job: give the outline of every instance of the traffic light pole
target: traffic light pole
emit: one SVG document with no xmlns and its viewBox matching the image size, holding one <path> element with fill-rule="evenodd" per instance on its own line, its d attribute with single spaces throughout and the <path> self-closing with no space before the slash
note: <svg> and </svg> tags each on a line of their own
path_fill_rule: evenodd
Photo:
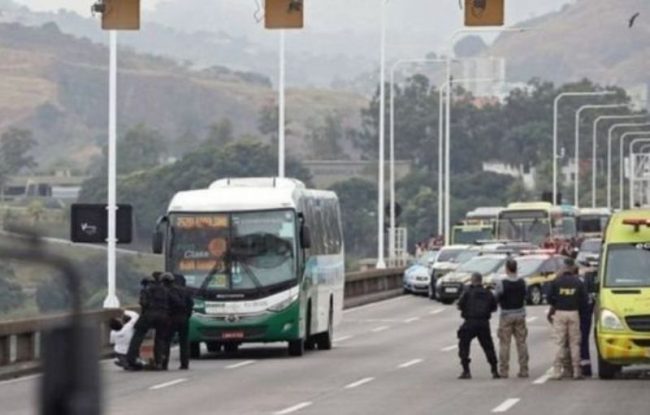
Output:
<svg viewBox="0 0 650 415">
<path fill-rule="evenodd" d="M 109 114 L 108 161 L 108 197 L 107 212 L 108 216 L 107 261 L 107 295 L 103 304 L 104 308 L 120 308 L 120 303 L 116 293 L 116 245 L 117 241 L 116 232 L 116 213 L 117 209 L 116 200 L 116 104 L 117 78 L 117 33 L 114 29 L 109 32 L 110 43 L 109 72 Z"/>
</svg>

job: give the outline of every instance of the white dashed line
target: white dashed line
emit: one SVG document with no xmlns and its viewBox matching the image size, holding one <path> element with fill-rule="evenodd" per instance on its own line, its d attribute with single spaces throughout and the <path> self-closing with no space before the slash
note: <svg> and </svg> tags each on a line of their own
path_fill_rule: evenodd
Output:
<svg viewBox="0 0 650 415">
<path fill-rule="evenodd" d="M 179 384 L 187 381 L 189 380 L 185 378 L 182 378 L 171 381 L 152 386 L 148 389 L 153 390 L 157 390 L 165 388 Z"/>
<path fill-rule="evenodd" d="M 345 386 L 345 389 L 351 389 L 356 388 L 363 385 L 368 383 L 374 380 L 374 378 L 372 377 L 368 377 L 352 383 L 351 383 Z"/>
<path fill-rule="evenodd" d="M 530 316 L 532 317 L 528 317 L 526 320 L 527 323 L 531 323 L 537 320 L 539 318 L 535 316 Z"/>
<path fill-rule="evenodd" d="M 310 406 L 314 403 L 310 402 L 303 402 L 287 408 L 273 413 L 275 415 L 284 415 L 296 412 Z"/>
<path fill-rule="evenodd" d="M 519 402 L 521 400 L 518 398 L 511 398 L 506 400 L 501 404 L 495 408 L 490 412 L 494 413 L 502 413 L 506 412 Z"/>
<path fill-rule="evenodd" d="M 420 363 L 423 362 L 423 359 L 415 359 L 398 365 L 398 368 L 406 368 Z"/>
<path fill-rule="evenodd" d="M 411 317 L 413 318 L 409 318 L 405 320 L 404 319 L 404 323 L 410 323 L 420 320 L 420 317 Z"/>
<path fill-rule="evenodd" d="M 234 369 L 250 365 L 256 362 L 254 361 L 256 360 L 249 360 L 227 366 L 226 365 L 226 369 Z"/>
<path fill-rule="evenodd" d="M 349 335 L 348 336 L 344 336 L 336 338 L 334 338 L 334 342 L 341 342 L 347 340 L 348 340 L 354 337 L 355 336 Z"/>
<path fill-rule="evenodd" d="M 440 308 L 432 310 L 428 313 L 431 315 L 435 315 L 441 313 L 446 310 L 443 308 Z"/>
<path fill-rule="evenodd" d="M 445 347 L 440 350 L 444 352 L 449 352 L 457 349 L 458 347 L 458 345 L 450 345 L 452 346 Z"/>
<path fill-rule="evenodd" d="M 553 371 L 553 370 L 551 367 L 545 374 L 538 378 L 534 381 L 532 383 L 536 385 L 541 385 L 545 383 L 551 378 Z"/>
<path fill-rule="evenodd" d="M 411 297 L 404 295 L 403 296 L 395 297 L 395 298 L 377 302 L 357 307 L 354 307 L 343 311 L 344 314 L 346 314 L 361 310 L 363 310 L 381 305 L 389 304 L 395 302 L 403 301 L 403 300 Z"/>
<path fill-rule="evenodd" d="M 380 326 L 370 330 L 375 333 L 376 333 L 384 331 L 389 329 L 391 327 L 389 326 Z"/>
</svg>

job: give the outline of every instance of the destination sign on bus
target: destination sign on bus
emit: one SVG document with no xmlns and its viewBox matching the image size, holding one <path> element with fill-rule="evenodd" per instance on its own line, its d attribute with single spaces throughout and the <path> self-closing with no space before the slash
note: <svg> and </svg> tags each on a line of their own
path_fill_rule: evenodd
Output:
<svg viewBox="0 0 650 415">
<path fill-rule="evenodd" d="M 203 215 L 181 216 L 175 216 L 175 227 L 181 229 L 187 230 L 194 229 L 220 229 L 227 228 L 229 225 L 228 215 L 220 214 L 216 215 Z"/>
<path fill-rule="evenodd" d="M 500 219 L 548 219 L 549 213 L 545 211 L 539 210 L 535 211 L 529 210 L 522 210 L 520 211 L 505 211 L 500 213 L 499 216 Z"/>
</svg>

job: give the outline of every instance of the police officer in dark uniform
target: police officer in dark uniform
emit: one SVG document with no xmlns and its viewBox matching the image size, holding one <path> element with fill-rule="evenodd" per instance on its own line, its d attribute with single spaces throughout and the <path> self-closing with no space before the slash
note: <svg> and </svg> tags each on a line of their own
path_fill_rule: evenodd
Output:
<svg viewBox="0 0 650 415">
<path fill-rule="evenodd" d="M 168 289 L 162 281 L 162 275 L 158 272 L 154 272 L 151 277 L 143 280 L 140 296 L 141 315 L 134 327 L 134 334 L 130 343 L 126 358 L 127 362 L 125 369 L 130 370 L 142 369 L 142 364 L 138 361 L 140 348 L 147 333 L 150 329 L 155 329 L 154 352 L 154 364 L 156 369 L 161 368 L 165 358 L 165 354 L 167 349 L 165 343 L 169 320 L 169 294 Z"/>
<path fill-rule="evenodd" d="M 185 277 L 176 273 L 173 277 L 175 282 L 169 287 L 170 303 L 170 326 L 167 334 L 166 343 L 167 349 L 166 358 L 163 365 L 163 369 L 167 369 L 169 360 L 171 343 L 175 335 L 178 336 L 180 356 L 180 369 L 185 370 L 189 369 L 189 320 L 193 311 L 194 303 L 191 294 L 186 287 Z"/>
<path fill-rule="evenodd" d="M 597 269 L 589 269 L 583 274 L 582 279 L 587 295 L 587 302 L 583 304 L 583 308 L 580 312 L 580 324 L 581 336 L 580 355 L 581 359 L 580 364 L 583 377 L 592 377 L 592 368 L 590 354 L 589 342 L 593 316 L 596 296 L 596 287 Z"/>
<path fill-rule="evenodd" d="M 472 340 L 477 337 L 480 344 L 491 367 L 491 371 L 494 379 L 500 378 L 497 368 L 497 359 L 491 333 L 489 321 L 492 313 L 497 310 L 497 303 L 493 294 L 482 286 L 482 275 L 478 273 L 473 273 L 471 279 L 471 284 L 464 292 L 459 300 L 458 305 L 464 322 L 458 331 L 459 345 L 459 355 L 463 371 L 458 379 L 471 379 L 470 364 L 470 345 Z"/>
</svg>

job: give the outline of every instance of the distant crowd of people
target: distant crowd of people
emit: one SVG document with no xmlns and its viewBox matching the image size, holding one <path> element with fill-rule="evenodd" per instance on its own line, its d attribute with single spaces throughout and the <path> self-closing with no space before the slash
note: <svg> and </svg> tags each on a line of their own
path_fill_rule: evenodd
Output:
<svg viewBox="0 0 650 415">
<path fill-rule="evenodd" d="M 526 282 L 517 273 L 517 263 L 513 258 L 506 261 L 506 277 L 497 282 L 494 293 L 484 287 L 481 274 L 475 272 L 471 278 L 471 285 L 462 295 L 458 303 L 464 321 L 458 331 L 459 353 L 462 368 L 461 379 L 471 379 L 470 362 L 470 343 L 476 337 L 490 365 L 493 378 L 509 378 L 510 349 L 513 337 L 515 342 L 519 361 L 518 378 L 527 378 L 529 374 L 529 356 L 527 344 L 526 300 L 527 294 Z M 588 279 L 583 282 L 579 275 L 578 268 L 572 258 L 566 258 L 564 268 L 550 286 L 547 299 L 550 306 L 547 319 L 553 326 L 557 351 L 553 365 L 552 379 L 572 378 L 581 380 L 586 376 L 592 376 L 589 348 L 589 334 L 591 327 L 594 300 L 589 295 Z M 499 354 L 498 359 L 495 349 L 490 328 L 491 315 L 500 308 L 498 333 L 499 345 Z"/>
<path fill-rule="evenodd" d="M 141 289 L 139 302 L 141 307 L 141 314 L 126 309 L 122 318 L 114 318 L 109 323 L 111 329 L 110 340 L 113 345 L 116 358 L 115 363 L 126 370 L 140 370 L 144 369 L 159 370 L 168 370 L 171 345 L 175 337 L 178 341 L 180 352 L 180 369 L 185 370 L 189 368 L 189 321 L 194 305 L 192 297 L 186 288 L 184 276 L 168 273 L 154 272 L 150 277 L 144 278 L 141 282 Z M 140 350 L 147 333 L 153 329 L 155 333 L 152 362 L 145 362 L 140 359 Z"/>
</svg>

